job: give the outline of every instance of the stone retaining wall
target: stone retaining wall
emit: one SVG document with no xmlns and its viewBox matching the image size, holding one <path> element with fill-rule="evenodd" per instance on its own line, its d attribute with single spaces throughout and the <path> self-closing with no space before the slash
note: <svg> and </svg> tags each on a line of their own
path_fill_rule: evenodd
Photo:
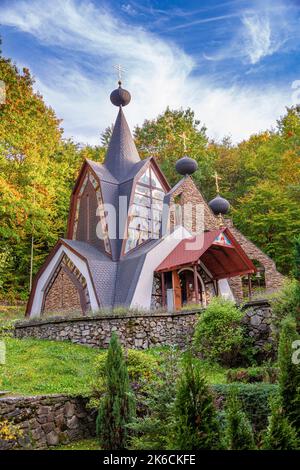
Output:
<svg viewBox="0 0 300 470">
<path fill-rule="evenodd" d="M 16 448 L 29 448 L 42 449 L 90 437 L 95 435 L 95 418 L 94 413 L 86 408 L 87 399 L 80 397 L 70 397 L 63 395 L 20 397 L 4 397 L 0 398 L 0 421 L 5 419 L 14 424 L 18 425 L 23 435 L 16 441 L 6 441 L 0 440 L 0 450 Z"/>
<path fill-rule="evenodd" d="M 122 345 L 129 348 L 144 349 L 154 346 L 176 345 L 183 349 L 189 344 L 192 338 L 195 324 L 199 312 L 182 312 L 177 314 L 165 314 L 114 316 L 94 316 L 74 318 L 47 319 L 34 322 L 17 322 L 15 329 L 15 337 L 19 338 L 34 337 L 40 339 L 59 340 L 69 340 L 75 343 L 86 345 L 93 347 L 107 348 L 112 332 L 116 331 L 120 339 Z"/>
<path fill-rule="evenodd" d="M 254 339 L 254 344 L 258 347 L 263 349 L 266 344 L 270 345 L 273 343 L 272 332 L 272 311 L 270 303 L 268 301 L 260 300 L 252 301 L 246 304 L 243 308 L 245 312 L 244 322 L 248 330 L 250 336 Z"/>
<path fill-rule="evenodd" d="M 144 349 L 155 346 L 174 345 L 184 349 L 190 344 L 193 336 L 195 324 L 202 310 L 185 312 L 142 314 L 137 315 L 107 316 L 100 315 L 94 316 L 49 318 L 33 321 L 18 322 L 15 327 L 14 335 L 18 338 L 34 337 L 40 339 L 58 340 L 59 341 L 68 340 L 74 343 L 101 348 L 107 348 L 112 332 L 116 331 L 123 346 L 136 349 Z M 271 343 L 271 306 L 266 300 L 251 301 L 242 307 L 245 311 L 245 323 L 249 331 L 249 335 L 253 337 L 257 346 L 262 347 L 266 342 Z"/>
</svg>

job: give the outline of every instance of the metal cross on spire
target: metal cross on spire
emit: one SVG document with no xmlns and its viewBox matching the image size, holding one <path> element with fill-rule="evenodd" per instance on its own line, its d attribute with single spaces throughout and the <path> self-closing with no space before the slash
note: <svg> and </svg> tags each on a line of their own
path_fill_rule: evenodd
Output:
<svg viewBox="0 0 300 470">
<path fill-rule="evenodd" d="M 187 137 L 186 133 L 184 132 L 178 136 L 181 138 L 182 138 L 183 142 L 184 152 L 185 154 L 187 150 L 186 144 L 186 141 L 189 140 Z"/>
<path fill-rule="evenodd" d="M 118 74 L 118 83 L 121 84 L 122 77 L 122 73 L 123 74 L 125 73 L 125 69 L 119 64 L 113 66 L 116 70 Z"/>
<path fill-rule="evenodd" d="M 215 170 L 215 172 L 213 176 L 214 180 L 215 179 L 216 188 L 218 195 L 220 191 L 219 190 L 219 181 L 222 179 L 218 174 Z"/>
</svg>

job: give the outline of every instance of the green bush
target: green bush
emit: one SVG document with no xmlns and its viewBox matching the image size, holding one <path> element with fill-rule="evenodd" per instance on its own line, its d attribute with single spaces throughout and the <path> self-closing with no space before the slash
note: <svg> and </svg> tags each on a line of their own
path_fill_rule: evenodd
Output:
<svg viewBox="0 0 300 470">
<path fill-rule="evenodd" d="M 218 419 L 211 392 L 200 370 L 189 355 L 184 360 L 183 369 L 178 382 L 174 407 L 174 427 L 171 440 L 171 447 L 180 450 L 197 450 L 201 449 L 212 450 L 220 448 L 220 439 Z"/>
<path fill-rule="evenodd" d="M 255 384 L 231 384 L 213 385 L 212 389 L 216 396 L 216 403 L 219 410 L 223 410 L 228 397 L 233 387 L 236 391 L 237 397 L 241 402 L 242 406 L 248 417 L 256 433 L 257 432 L 262 431 L 267 427 L 270 410 L 269 399 L 278 392 L 278 386 L 272 384 L 259 383 Z"/>
<path fill-rule="evenodd" d="M 216 296 L 210 303 L 206 309 L 200 316 L 195 328 L 194 341 L 195 350 L 200 353 L 203 357 L 227 366 L 235 365 L 238 359 L 243 343 L 243 329 L 241 325 L 241 321 L 244 315 L 231 301 Z"/>
<path fill-rule="evenodd" d="M 226 404 L 224 440 L 226 449 L 231 450 L 251 450 L 255 449 L 254 437 L 252 428 L 246 413 L 242 410 L 242 405 L 237 396 L 236 392 L 233 388 L 227 399 Z"/>
<path fill-rule="evenodd" d="M 287 318 L 283 321 L 280 335 L 278 355 L 278 362 L 280 371 L 279 376 L 279 391 L 282 402 L 283 411 L 286 417 L 299 433 L 300 438 L 300 364 L 293 363 L 292 358 L 294 352 L 293 343 L 295 341 L 300 340 L 300 336 L 297 332 L 295 319 L 291 318 Z"/>
<path fill-rule="evenodd" d="M 96 428 L 100 443 L 100 447 L 105 450 L 122 450 L 126 448 L 128 439 L 128 429 L 127 425 L 131 422 L 135 412 L 135 401 L 130 387 L 127 369 L 122 350 L 117 335 L 113 332 L 110 342 L 105 365 L 105 393 L 100 402 L 99 410 L 96 422 Z"/>
<path fill-rule="evenodd" d="M 151 383 L 157 376 L 159 369 L 159 364 L 156 358 L 142 351 L 128 349 L 124 354 L 130 383 L 132 388 L 137 391 L 143 388 L 144 384 Z M 96 359 L 94 364 L 95 374 L 91 384 L 92 392 L 92 397 L 90 401 L 90 407 L 98 407 L 101 397 L 105 391 L 105 384 L 106 364 L 108 352 L 104 351 L 105 352 L 100 352 Z"/>
<path fill-rule="evenodd" d="M 267 364 L 265 365 L 246 368 L 232 369 L 228 369 L 226 378 L 228 383 L 240 382 L 245 383 L 254 383 L 258 382 L 275 383 L 277 382 L 278 378 L 279 369 L 272 365 Z"/>
<path fill-rule="evenodd" d="M 133 432 L 131 439 L 131 448 L 137 450 L 160 450 L 167 449 L 169 444 L 172 419 L 173 404 L 176 393 L 176 381 L 178 377 L 178 351 L 172 349 L 168 351 L 161 352 L 165 367 L 162 368 L 158 377 L 144 388 L 144 394 L 142 406 L 145 411 L 143 415 L 135 418 L 129 427 Z"/>
<path fill-rule="evenodd" d="M 282 320 L 289 316 L 297 317 L 296 316 L 299 309 L 299 284 L 297 280 L 293 279 L 294 280 L 287 280 L 284 284 L 282 288 L 275 294 L 271 297 L 272 313 L 272 322 L 274 329 L 274 338 L 278 343 L 280 329 Z"/>
<path fill-rule="evenodd" d="M 266 450 L 296 450 L 299 448 L 299 444 L 296 431 L 290 423 L 284 413 L 281 402 L 280 398 L 277 397 L 271 400 L 270 406 L 272 412 L 269 418 L 269 423 L 266 434 L 263 439 L 263 448 Z"/>
</svg>

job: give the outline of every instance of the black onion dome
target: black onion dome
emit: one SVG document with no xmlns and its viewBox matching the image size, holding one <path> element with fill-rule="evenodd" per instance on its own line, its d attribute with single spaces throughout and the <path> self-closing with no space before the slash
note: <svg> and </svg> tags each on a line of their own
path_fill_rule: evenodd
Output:
<svg viewBox="0 0 300 470">
<path fill-rule="evenodd" d="M 225 215 L 228 211 L 230 207 L 230 205 L 228 201 L 224 198 L 219 195 L 218 195 L 208 203 L 209 206 L 214 213 L 216 215 L 220 214 Z"/>
<path fill-rule="evenodd" d="M 177 172 L 182 175 L 188 175 L 192 174 L 198 169 L 198 165 L 196 161 L 188 156 L 184 156 L 176 162 L 175 167 Z"/>
<path fill-rule="evenodd" d="M 119 87 L 111 92 L 110 99 L 113 105 L 118 106 L 118 107 L 122 106 L 126 106 L 130 102 L 131 98 L 131 96 L 129 92 L 121 87 L 121 82 L 119 82 Z"/>
</svg>

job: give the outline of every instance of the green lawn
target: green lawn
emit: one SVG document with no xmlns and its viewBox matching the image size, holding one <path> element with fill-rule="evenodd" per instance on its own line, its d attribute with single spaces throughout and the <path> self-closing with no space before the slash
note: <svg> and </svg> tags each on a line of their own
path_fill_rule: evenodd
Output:
<svg viewBox="0 0 300 470">
<path fill-rule="evenodd" d="M 91 439 L 86 439 L 78 441 L 73 443 L 57 446 L 51 448 L 51 450 L 99 450 L 99 443 L 98 439 L 94 438 L 89 438 Z"/>
<path fill-rule="evenodd" d="M 93 364 L 98 351 L 84 346 L 77 345 L 67 342 L 59 342 L 43 340 L 29 339 L 24 339 L 20 340 L 11 338 L 6 338 L 6 365 L 0 365 L 0 390 L 7 390 L 13 393 L 29 395 L 34 394 L 40 395 L 43 394 L 64 393 L 71 394 L 88 394 L 90 390 L 89 386 L 90 380 L 93 374 Z"/>
<path fill-rule="evenodd" d="M 34 395 L 62 393 L 71 394 L 89 394 L 91 381 L 95 375 L 94 362 L 99 350 L 67 342 L 62 342 L 32 339 L 16 339 L 8 337 L 5 341 L 6 345 L 6 365 L 0 365 L 0 391 L 5 390 L 15 394 Z M 204 361 L 199 362 L 209 384 L 226 383 L 225 370 L 220 366 L 210 364 Z M 154 348 L 144 352 L 158 357 L 163 348 Z"/>
</svg>

